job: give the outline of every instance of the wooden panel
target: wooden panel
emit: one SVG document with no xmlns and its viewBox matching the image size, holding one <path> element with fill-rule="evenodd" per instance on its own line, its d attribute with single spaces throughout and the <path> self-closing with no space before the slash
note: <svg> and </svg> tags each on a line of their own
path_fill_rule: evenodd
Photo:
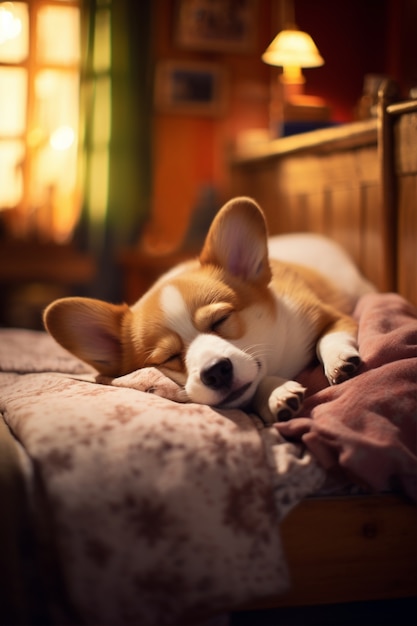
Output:
<svg viewBox="0 0 417 626">
<path fill-rule="evenodd" d="M 327 234 L 343 245 L 352 256 L 365 276 L 382 291 L 395 289 L 417 305 L 417 226 L 417 112 L 396 104 L 387 116 L 384 137 L 391 137 L 391 124 L 393 124 L 393 141 L 383 142 L 378 150 L 372 135 L 355 133 L 356 125 L 346 125 L 343 137 L 353 139 L 349 145 L 341 144 L 340 128 L 323 134 L 319 132 L 274 141 L 250 155 L 239 156 L 232 167 L 233 192 L 237 195 L 241 193 L 253 196 L 264 208 L 271 234 L 299 231 L 317 232 Z"/>
<path fill-rule="evenodd" d="M 362 192 L 363 197 L 362 202 L 363 209 L 361 230 L 362 238 L 361 257 L 360 266 L 366 277 L 382 291 L 389 289 L 389 278 L 386 271 L 388 261 L 384 244 L 384 240 L 381 234 L 381 187 L 374 185 L 363 187 Z"/>
<path fill-rule="evenodd" d="M 327 194 L 325 190 L 318 192 L 309 194 L 309 212 L 310 212 L 308 228 L 309 231 L 321 234 L 326 234 L 328 231 L 328 226 L 330 221 L 329 208 L 329 204 L 327 200 Z"/>
<path fill-rule="evenodd" d="M 417 173 L 417 143 L 416 139 L 417 133 L 417 112 L 402 115 L 396 123 L 395 132 L 395 139 L 397 147 L 396 154 L 396 170 L 399 175 L 412 174 Z"/>
<path fill-rule="evenodd" d="M 413 175 L 403 176 L 399 179 L 399 186 L 398 190 L 399 200 L 398 248 L 398 292 L 417 306 L 417 174 Z"/>
<path fill-rule="evenodd" d="M 273 160 L 260 163 L 249 163 L 238 166 L 232 168 L 232 196 L 246 195 L 254 198 L 262 207 L 268 217 L 268 225 L 271 234 L 276 234 L 282 231 L 281 208 L 281 204 L 279 200 L 279 191 L 277 169 L 277 163 Z"/>
<path fill-rule="evenodd" d="M 361 149 L 355 149 L 350 152 L 337 150 L 324 154 L 299 154 L 280 159 L 280 187 L 284 192 L 291 193 L 297 192 L 310 193 L 327 188 L 337 186 L 344 186 L 351 187 L 378 181 L 379 173 L 377 156 L 375 147 L 365 147 Z"/>
<path fill-rule="evenodd" d="M 382 234 L 384 224 L 381 218 L 381 203 L 378 154 L 375 145 L 366 145 L 361 148 L 357 145 L 351 150 L 337 150 L 333 144 L 334 151 L 302 153 L 299 149 L 296 153 L 278 154 L 274 157 L 236 163 L 233 168 L 234 193 L 251 195 L 260 203 L 265 212 L 271 234 L 291 232 L 316 232 L 328 235 L 344 246 L 358 264 L 362 272 L 382 290 L 386 290 L 387 263 Z"/>
<path fill-rule="evenodd" d="M 283 232 L 302 232 L 311 230 L 311 226 L 309 218 L 309 210 L 308 197 L 304 194 L 298 193 L 291 196 L 283 196 L 286 204 L 281 208 L 285 210 L 286 223 L 283 223 Z"/>
<path fill-rule="evenodd" d="M 337 186 L 331 188 L 328 196 L 330 204 L 328 210 L 331 217 L 331 229 L 328 234 L 348 251 L 356 263 L 360 264 L 361 234 L 361 206 L 360 202 L 362 197 L 360 193 L 360 188 L 353 185 L 349 187 L 345 186 Z"/>
<path fill-rule="evenodd" d="M 397 177 L 398 211 L 397 250 L 398 259 L 397 268 L 397 287 L 399 292 L 417 306 L 417 112 L 403 113 L 395 123 L 394 131 L 396 143 L 395 166 Z"/>
<path fill-rule="evenodd" d="M 314 498 L 308 499 L 296 507 L 284 520 L 281 526 L 282 540 L 292 580 L 291 589 L 285 594 L 259 602 L 255 608 L 277 606 L 304 605 L 409 597 L 417 595 L 417 545 L 415 534 L 417 523 L 417 508 L 396 496 L 376 496 L 340 497 L 326 499 Z"/>
</svg>

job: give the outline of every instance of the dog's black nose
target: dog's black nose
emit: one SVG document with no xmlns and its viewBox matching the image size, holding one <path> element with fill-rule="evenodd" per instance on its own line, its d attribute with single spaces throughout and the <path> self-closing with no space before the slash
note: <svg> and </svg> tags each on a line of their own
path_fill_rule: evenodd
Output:
<svg viewBox="0 0 417 626">
<path fill-rule="evenodd" d="M 214 389 L 229 388 L 232 382 L 233 376 L 233 366 L 231 360 L 228 358 L 220 358 L 212 361 L 201 371 L 200 376 L 202 382 L 208 387 Z"/>
</svg>

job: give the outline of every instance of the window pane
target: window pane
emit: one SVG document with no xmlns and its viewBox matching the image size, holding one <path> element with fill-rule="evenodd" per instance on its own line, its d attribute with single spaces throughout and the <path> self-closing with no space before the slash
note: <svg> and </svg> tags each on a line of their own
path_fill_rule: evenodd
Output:
<svg viewBox="0 0 417 626">
<path fill-rule="evenodd" d="M 73 7 L 45 6 L 39 10 L 38 17 L 37 50 L 38 58 L 41 62 L 68 65 L 78 63 L 80 58 L 80 49 L 79 40 L 80 36 L 79 21 L 79 8 Z"/>
<path fill-rule="evenodd" d="M 28 56 L 28 9 L 26 4 L 18 2 L 12 3 L 0 3 L 0 62 L 4 62 L 17 63 L 23 61 Z"/>
<path fill-rule="evenodd" d="M 5 68 L 0 68 L 0 136 L 11 137 L 21 135 L 25 131 L 26 117 L 27 78 L 25 69 L 17 68 Z"/>
<path fill-rule="evenodd" d="M 68 191 L 75 187 L 76 177 L 76 145 L 73 141 L 66 149 L 56 149 L 49 143 L 45 144 L 38 152 L 36 159 L 34 161 L 34 172 L 33 181 L 38 187 L 36 194 L 39 195 L 39 189 L 45 190 L 52 185 L 60 185 Z"/>
<path fill-rule="evenodd" d="M 78 215 L 77 182 L 77 149 L 79 76 L 77 72 L 64 72 L 56 70 L 42 70 L 36 75 L 35 86 L 35 99 L 33 117 L 33 127 L 29 137 L 33 151 L 32 172 L 30 188 L 31 205 L 38 207 L 39 227 L 45 234 L 53 232 L 53 236 L 56 241 L 64 241 L 69 235 L 73 228 Z"/>
<path fill-rule="evenodd" d="M 22 168 L 24 156 L 24 146 L 22 142 L 0 142 L 0 209 L 13 208 L 21 201 L 22 197 L 23 183 Z"/>
<path fill-rule="evenodd" d="M 59 126 L 70 126 L 76 133 L 78 126 L 79 77 L 77 72 L 62 72 L 51 70 L 45 70 L 37 73 L 35 84 L 35 93 L 34 124 L 36 128 L 49 138 L 53 134 Z"/>
<path fill-rule="evenodd" d="M 73 229 L 78 216 L 78 209 L 76 177 L 77 147 L 75 141 L 63 149 L 54 148 L 51 143 L 46 143 L 40 148 L 32 165 L 32 175 L 30 193 L 32 205 L 36 207 L 43 224 L 42 229 L 46 234 L 53 232 L 53 236 L 56 241 L 65 241 Z"/>
</svg>

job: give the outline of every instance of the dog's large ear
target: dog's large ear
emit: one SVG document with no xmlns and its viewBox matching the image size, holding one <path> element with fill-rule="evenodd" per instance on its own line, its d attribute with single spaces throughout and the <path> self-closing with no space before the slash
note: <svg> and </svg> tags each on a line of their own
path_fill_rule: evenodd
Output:
<svg viewBox="0 0 417 626">
<path fill-rule="evenodd" d="M 220 266 L 232 274 L 250 282 L 268 284 L 271 279 L 271 272 L 268 259 L 267 236 L 267 230 L 264 216 L 260 208 L 253 199 L 245 197 L 238 197 L 231 200 L 222 207 L 216 216 L 210 228 L 200 256 L 201 265 L 210 264 Z"/>
<path fill-rule="evenodd" d="M 74 355 L 96 368 L 101 373 L 108 376 L 116 376 L 121 374 L 122 362 L 122 353 L 121 330 L 123 317 L 129 309 L 127 305 L 113 305 L 95 299 L 70 297 L 56 300 L 47 307 L 44 313 L 44 323 L 47 330 L 57 342 Z"/>
</svg>

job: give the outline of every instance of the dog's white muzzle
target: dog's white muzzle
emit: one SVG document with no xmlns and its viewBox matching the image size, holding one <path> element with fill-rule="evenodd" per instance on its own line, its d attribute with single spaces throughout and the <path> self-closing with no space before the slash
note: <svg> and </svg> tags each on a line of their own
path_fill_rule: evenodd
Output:
<svg viewBox="0 0 417 626">
<path fill-rule="evenodd" d="M 243 406 L 249 402 L 253 396 L 261 378 L 262 363 L 243 350 L 215 335 L 203 334 L 195 338 L 189 346 L 186 357 L 186 366 L 188 374 L 185 389 L 188 398 L 192 402 L 225 408 L 234 408 Z"/>
</svg>

